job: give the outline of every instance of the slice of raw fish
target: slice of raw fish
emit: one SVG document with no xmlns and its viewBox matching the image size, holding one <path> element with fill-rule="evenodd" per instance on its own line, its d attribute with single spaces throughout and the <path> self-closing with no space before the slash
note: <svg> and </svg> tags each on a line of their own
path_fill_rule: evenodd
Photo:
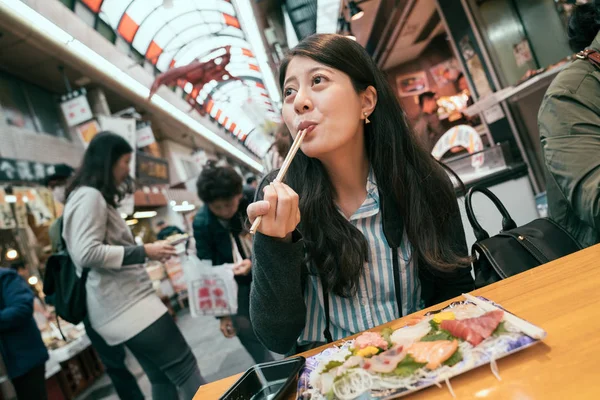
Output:
<svg viewBox="0 0 600 400">
<path fill-rule="evenodd" d="M 428 319 L 420 322 L 412 326 L 406 326 L 402 328 L 395 330 L 390 337 L 392 342 L 397 345 L 401 345 L 407 347 L 413 343 L 419 340 L 427 334 L 431 330 L 431 326 Z"/>
<path fill-rule="evenodd" d="M 458 341 L 440 340 L 441 341 L 423 342 L 415 342 L 407 349 L 407 353 L 411 355 L 417 363 L 427 363 L 426 367 L 430 370 L 435 370 L 445 361 L 451 357 L 457 349 L 458 345 Z"/>
<path fill-rule="evenodd" d="M 381 373 L 389 373 L 396 369 L 397 365 L 404 359 L 406 355 L 406 351 L 403 351 L 403 346 L 395 346 L 390 349 L 375 356 L 365 361 L 363 368 L 369 371 Z"/>
<path fill-rule="evenodd" d="M 460 320 L 445 320 L 440 324 L 440 328 L 449 331 L 453 336 L 461 338 L 476 346 L 491 335 L 503 318 L 504 312 L 501 310 L 495 310 L 486 313 L 479 317 Z"/>
</svg>

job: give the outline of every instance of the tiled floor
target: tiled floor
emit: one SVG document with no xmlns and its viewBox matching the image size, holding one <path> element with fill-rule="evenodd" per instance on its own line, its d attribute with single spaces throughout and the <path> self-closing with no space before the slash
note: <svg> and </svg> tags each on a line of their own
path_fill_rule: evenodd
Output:
<svg viewBox="0 0 600 400">
<path fill-rule="evenodd" d="M 184 311 L 179 314 L 177 323 L 197 358 L 201 372 L 206 380 L 213 381 L 244 371 L 253 365 L 253 360 L 245 350 L 237 338 L 227 339 L 222 335 L 219 329 L 219 322 L 214 318 L 210 317 L 192 318 L 188 312 Z M 105 375 L 90 388 L 79 396 L 76 400 L 118 400 L 108 377 Z M 130 355 L 127 360 L 131 370 L 138 378 L 138 382 L 147 399 L 151 399 L 151 391 L 150 384 L 134 357 Z M 278 359 L 282 357 L 275 355 Z"/>
</svg>

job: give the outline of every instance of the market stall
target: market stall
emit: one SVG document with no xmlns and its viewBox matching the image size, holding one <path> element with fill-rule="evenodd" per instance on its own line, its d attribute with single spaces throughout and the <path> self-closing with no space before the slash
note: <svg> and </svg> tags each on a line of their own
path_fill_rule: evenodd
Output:
<svg viewBox="0 0 600 400">
<path fill-rule="evenodd" d="M 5 166 L 0 181 L 4 183 L 0 188 L 0 263 L 5 267 L 20 265 L 25 267 L 20 274 L 29 283 L 31 290 L 35 293 L 34 316 L 50 357 L 46 365 L 46 385 L 50 400 L 72 399 L 91 385 L 103 372 L 103 366 L 92 347 L 82 324 L 75 326 L 63 320 L 58 322 L 52 308 L 44 303 L 44 296 L 42 288 L 45 261 L 49 254 L 50 241 L 48 234 L 49 227 L 60 211 L 60 204 L 55 204 L 51 192 L 39 183 L 46 174 L 52 175 L 52 167 L 20 160 L 5 160 L 0 160 Z M 14 165 L 15 173 L 11 175 L 7 174 L 9 167 Z"/>
</svg>

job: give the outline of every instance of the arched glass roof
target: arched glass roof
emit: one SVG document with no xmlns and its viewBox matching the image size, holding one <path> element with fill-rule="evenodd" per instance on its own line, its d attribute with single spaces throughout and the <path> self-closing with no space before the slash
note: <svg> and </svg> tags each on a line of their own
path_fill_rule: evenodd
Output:
<svg viewBox="0 0 600 400">
<path fill-rule="evenodd" d="M 81 0 L 95 13 L 137 51 L 153 64 L 159 72 L 201 61 L 217 60 L 229 51 L 230 62 L 225 68 L 227 74 L 220 74 L 220 81 L 213 80 L 199 87 L 183 81 L 178 82 L 188 96 L 188 101 L 195 102 L 216 121 L 245 144 L 253 152 L 258 152 L 249 137 L 253 130 L 267 120 L 277 120 L 279 116 L 265 87 L 262 74 L 249 42 L 236 15 L 236 11 L 230 0 L 173 0 L 170 6 L 165 7 L 162 0 Z"/>
</svg>

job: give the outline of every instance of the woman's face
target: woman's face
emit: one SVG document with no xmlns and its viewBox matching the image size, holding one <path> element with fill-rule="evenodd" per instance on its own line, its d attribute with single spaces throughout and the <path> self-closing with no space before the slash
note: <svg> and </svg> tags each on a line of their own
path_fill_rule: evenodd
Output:
<svg viewBox="0 0 600 400">
<path fill-rule="evenodd" d="M 130 171 L 130 167 L 129 167 L 132 155 L 131 152 L 127 154 L 123 155 L 118 159 L 113 168 L 113 173 L 117 186 L 121 184 L 129 177 Z"/>
<path fill-rule="evenodd" d="M 370 115 L 375 106 L 376 98 L 375 89 L 371 87 L 361 94 L 357 93 L 349 76 L 340 71 L 320 63 L 310 58 L 297 56 L 292 59 L 287 68 L 283 91 L 284 100 L 283 111 L 283 118 L 293 137 L 301 130 L 311 125 L 315 125 L 314 129 L 305 136 L 301 149 L 308 157 L 319 158 L 335 151 L 354 141 L 362 140 L 364 129 L 364 112 Z M 375 96 L 370 100 L 364 98 Z"/>
</svg>

